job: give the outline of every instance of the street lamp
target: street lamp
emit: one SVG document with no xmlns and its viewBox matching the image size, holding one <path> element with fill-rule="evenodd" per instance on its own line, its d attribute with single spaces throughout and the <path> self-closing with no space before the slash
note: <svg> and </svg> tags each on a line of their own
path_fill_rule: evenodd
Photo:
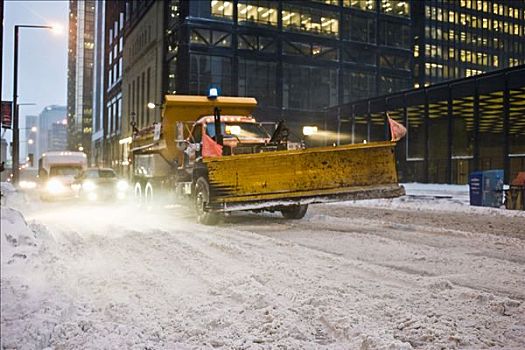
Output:
<svg viewBox="0 0 525 350">
<path fill-rule="evenodd" d="M 17 102 L 18 92 L 18 51 L 19 29 L 22 28 L 49 29 L 53 30 L 53 26 L 37 25 L 14 25 L 14 49 L 13 72 L 13 107 L 12 111 L 13 115 L 13 163 L 13 184 L 16 185 L 18 184 L 19 176 L 19 155 L 20 151 L 18 108 Z"/>
</svg>

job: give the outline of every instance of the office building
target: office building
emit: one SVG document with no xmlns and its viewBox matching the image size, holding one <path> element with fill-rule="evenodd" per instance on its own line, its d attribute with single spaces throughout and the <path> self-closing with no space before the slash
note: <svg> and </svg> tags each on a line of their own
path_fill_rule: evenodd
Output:
<svg viewBox="0 0 525 350">
<path fill-rule="evenodd" d="M 160 120 L 158 109 L 146 110 L 147 101 L 160 104 L 163 94 L 206 94 L 209 87 L 218 87 L 222 95 L 253 96 L 260 102 L 254 114 L 258 119 L 268 121 L 286 120 L 297 137 L 303 125 L 315 124 L 324 129 L 337 130 L 337 118 L 328 113 L 329 109 L 371 97 L 385 95 L 450 79 L 461 78 L 522 63 L 523 53 L 523 33 L 523 3 L 487 0 L 469 1 L 333 0 L 291 1 L 221 0 L 186 1 L 182 0 L 158 1 L 123 1 L 109 18 L 108 9 L 118 7 L 112 1 L 106 4 L 106 42 L 113 41 L 105 50 L 106 108 L 104 114 L 106 139 L 112 147 L 105 153 L 106 165 L 126 165 L 132 123 L 141 128 Z M 121 50 L 119 38 L 122 34 L 124 46 Z M 121 27 L 121 13 L 125 23 Z"/>
<path fill-rule="evenodd" d="M 414 79 L 415 87 L 427 85 L 446 80 L 462 78 L 519 65 L 525 63 L 525 1 L 516 1 L 460 0 L 456 1 L 434 0 L 413 1 L 414 36 L 415 40 L 414 53 L 415 60 L 414 71 Z"/>
<path fill-rule="evenodd" d="M 68 148 L 72 150 L 83 149 L 86 153 L 90 154 L 91 150 L 91 141 L 93 129 L 93 74 L 95 29 L 94 18 L 96 1 L 92 0 L 80 0 L 82 1 L 71 0 L 69 3 L 69 32 L 68 55 L 68 93 L 67 102 L 68 114 Z"/>
<path fill-rule="evenodd" d="M 106 3 L 98 0 L 95 4 L 95 28 L 93 81 L 93 111 L 92 140 L 91 157 L 90 162 L 94 165 L 103 165 L 104 128 L 104 112 L 105 108 L 104 101 L 105 92 L 104 85 L 104 75 L 105 39 L 104 35 L 105 31 L 105 11 Z"/>
<path fill-rule="evenodd" d="M 38 117 L 37 155 L 35 155 L 35 160 L 41 157 L 43 153 L 53 150 L 57 150 L 59 151 L 68 149 L 67 145 L 68 143 L 67 133 L 62 133 L 60 128 L 56 128 L 56 124 L 61 124 L 63 129 L 67 128 L 67 108 L 64 106 L 51 105 L 44 108 Z"/>
<path fill-rule="evenodd" d="M 67 150 L 68 145 L 67 142 L 67 125 L 62 121 L 58 121 L 53 123 L 52 123 L 51 127 L 48 131 L 48 151 L 62 151 Z"/>
</svg>

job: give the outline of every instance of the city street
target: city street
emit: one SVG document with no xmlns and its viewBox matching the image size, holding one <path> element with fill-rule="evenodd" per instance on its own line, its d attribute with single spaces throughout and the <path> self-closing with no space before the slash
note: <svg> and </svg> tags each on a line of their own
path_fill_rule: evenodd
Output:
<svg viewBox="0 0 525 350">
<path fill-rule="evenodd" d="M 0 65 L 0 350 L 160 349 L 401 350 L 490 349 L 525 350 L 525 1 L 481 0 L 442 1 L 420 0 L 244 0 L 52 1 L 0 0 L 2 59 Z"/>
<path fill-rule="evenodd" d="M 97 348 L 164 349 L 215 348 L 234 349 L 434 349 L 499 347 L 517 349 L 525 347 L 525 214 L 519 212 L 470 207 L 455 197 L 409 196 L 396 199 L 312 205 L 303 221 L 284 220 L 277 214 L 239 213 L 228 217 L 218 226 L 197 225 L 190 210 L 174 206 L 145 210 L 131 206 L 80 206 L 73 203 L 49 203 L 27 202 L 12 193 L 7 203 L 21 210 L 28 224 L 28 229 L 14 210 L 2 206 L 2 344 L 7 349 L 56 348 L 60 349 Z"/>
</svg>

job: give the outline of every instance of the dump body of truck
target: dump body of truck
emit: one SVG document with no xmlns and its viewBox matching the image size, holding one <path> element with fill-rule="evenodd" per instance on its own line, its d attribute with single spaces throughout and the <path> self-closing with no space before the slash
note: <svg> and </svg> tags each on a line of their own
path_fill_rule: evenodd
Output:
<svg viewBox="0 0 525 350">
<path fill-rule="evenodd" d="M 259 136 L 254 140 L 246 141 L 239 132 L 248 123 L 256 123 L 250 114 L 256 106 L 256 100 L 252 98 L 230 97 L 207 98 L 203 96 L 188 96 L 176 95 L 166 97 L 162 127 L 153 127 L 140 131 L 134 135 L 132 147 L 135 171 L 135 192 L 146 196 L 172 190 L 178 194 L 182 193 L 193 199 L 201 222 L 209 223 L 214 222 L 211 217 L 214 213 L 238 210 L 280 210 L 286 218 L 299 218 L 305 215 L 307 204 L 329 201 L 396 197 L 404 194 L 404 189 L 398 184 L 394 152 L 395 142 L 383 142 L 290 150 L 274 135 Z M 216 135 L 215 126 L 228 131 L 229 119 L 241 124 L 231 126 L 230 134 Z M 253 150 L 247 154 L 240 154 L 247 150 Z M 215 151 L 210 154 L 209 146 Z"/>
</svg>

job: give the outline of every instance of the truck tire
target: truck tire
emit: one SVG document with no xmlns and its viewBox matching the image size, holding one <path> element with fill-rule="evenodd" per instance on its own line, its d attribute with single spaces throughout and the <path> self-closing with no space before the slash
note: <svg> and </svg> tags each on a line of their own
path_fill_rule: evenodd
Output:
<svg viewBox="0 0 525 350">
<path fill-rule="evenodd" d="M 147 183 L 144 190 L 144 203 L 149 206 L 152 205 L 153 197 L 154 193 L 152 184 L 149 182 L 147 182 Z"/>
<path fill-rule="evenodd" d="M 212 225 L 216 224 L 219 220 L 219 215 L 216 213 L 210 212 L 205 209 L 210 197 L 209 193 L 209 186 L 208 182 L 204 177 L 200 177 L 196 182 L 195 187 L 195 195 L 194 200 L 196 213 L 198 222 L 205 225 Z"/>
<path fill-rule="evenodd" d="M 293 205 L 287 206 L 281 209 L 281 214 L 282 214 L 284 218 L 289 219 L 298 220 L 303 218 L 307 212 L 308 206 L 307 204 L 303 205 Z"/>
<path fill-rule="evenodd" d="M 136 182 L 134 188 L 134 195 L 135 201 L 137 205 L 141 205 L 143 200 L 143 196 L 142 187 L 140 182 Z"/>
</svg>

